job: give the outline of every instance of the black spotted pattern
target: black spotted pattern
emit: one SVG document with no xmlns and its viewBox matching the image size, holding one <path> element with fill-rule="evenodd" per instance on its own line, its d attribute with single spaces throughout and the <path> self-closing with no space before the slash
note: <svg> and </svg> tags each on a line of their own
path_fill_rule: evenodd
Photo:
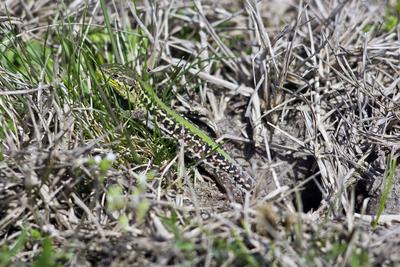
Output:
<svg viewBox="0 0 400 267">
<path fill-rule="evenodd" d="M 137 97 L 141 100 L 142 104 L 155 118 L 165 129 L 168 133 L 179 140 L 183 141 L 184 144 L 189 157 L 195 160 L 203 160 L 204 163 L 213 167 L 219 175 L 224 176 L 229 175 L 229 180 L 233 180 L 233 183 L 244 189 L 243 193 L 252 189 L 253 185 L 253 179 L 247 175 L 235 164 L 226 158 L 216 150 L 211 147 L 198 136 L 187 130 L 184 126 L 177 122 L 163 110 L 156 106 L 139 85 L 135 84 Z"/>
</svg>

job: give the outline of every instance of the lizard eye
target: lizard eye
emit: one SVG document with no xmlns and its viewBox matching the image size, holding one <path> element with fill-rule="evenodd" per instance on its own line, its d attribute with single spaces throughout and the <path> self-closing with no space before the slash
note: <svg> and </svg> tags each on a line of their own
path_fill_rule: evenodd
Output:
<svg viewBox="0 0 400 267">
<path fill-rule="evenodd" d="M 113 74 L 112 77 L 113 79 L 117 79 L 118 77 L 118 75 L 117 74 Z"/>
</svg>

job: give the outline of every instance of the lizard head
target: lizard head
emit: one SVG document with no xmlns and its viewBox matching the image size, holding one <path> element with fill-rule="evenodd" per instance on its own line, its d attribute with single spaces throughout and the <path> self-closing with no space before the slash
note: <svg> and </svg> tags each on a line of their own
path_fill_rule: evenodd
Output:
<svg viewBox="0 0 400 267">
<path fill-rule="evenodd" d="M 131 84 L 133 80 L 134 81 L 136 76 L 134 72 L 131 68 L 125 66 L 120 64 L 103 64 L 98 72 L 99 77 L 104 80 L 108 82 L 114 83 L 118 82 L 122 84 Z"/>
<path fill-rule="evenodd" d="M 103 64 L 97 72 L 97 77 L 105 83 L 115 90 L 122 96 L 126 99 L 135 102 L 137 101 L 137 96 L 133 88 L 137 88 L 137 82 L 135 78 L 137 76 L 130 68 L 120 64 Z"/>
</svg>

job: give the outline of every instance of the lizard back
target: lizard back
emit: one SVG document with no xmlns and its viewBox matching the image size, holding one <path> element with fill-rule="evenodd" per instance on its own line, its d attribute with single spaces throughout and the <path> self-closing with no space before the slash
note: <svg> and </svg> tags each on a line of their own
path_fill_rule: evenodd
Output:
<svg viewBox="0 0 400 267">
<path fill-rule="evenodd" d="M 128 71 L 124 71 L 123 67 L 119 65 L 102 65 L 103 76 L 105 74 L 106 81 L 125 99 L 133 104 L 138 105 L 149 112 L 155 118 L 161 129 L 184 145 L 186 154 L 195 161 L 202 161 L 205 165 L 206 169 L 215 173 L 217 181 L 223 188 L 237 200 L 242 201 L 244 194 L 252 189 L 254 182 L 252 177 L 242 170 L 230 156 L 215 142 L 203 131 L 168 107 L 156 94 L 150 86 L 140 80 L 135 79 L 135 73 Z"/>
</svg>

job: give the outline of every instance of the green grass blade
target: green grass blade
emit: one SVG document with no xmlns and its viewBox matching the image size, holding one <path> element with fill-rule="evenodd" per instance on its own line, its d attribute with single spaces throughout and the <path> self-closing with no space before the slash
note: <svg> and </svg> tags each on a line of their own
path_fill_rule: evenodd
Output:
<svg viewBox="0 0 400 267">
<path fill-rule="evenodd" d="M 394 180 L 394 176 L 397 160 L 397 158 L 392 158 L 392 156 L 391 155 L 388 159 L 387 165 L 384 177 L 384 187 L 382 191 L 382 195 L 379 202 L 379 206 L 377 214 L 375 219 L 373 223 L 373 227 L 376 227 L 379 221 L 380 216 L 382 213 L 385 207 L 386 202 L 390 193 Z"/>
</svg>

